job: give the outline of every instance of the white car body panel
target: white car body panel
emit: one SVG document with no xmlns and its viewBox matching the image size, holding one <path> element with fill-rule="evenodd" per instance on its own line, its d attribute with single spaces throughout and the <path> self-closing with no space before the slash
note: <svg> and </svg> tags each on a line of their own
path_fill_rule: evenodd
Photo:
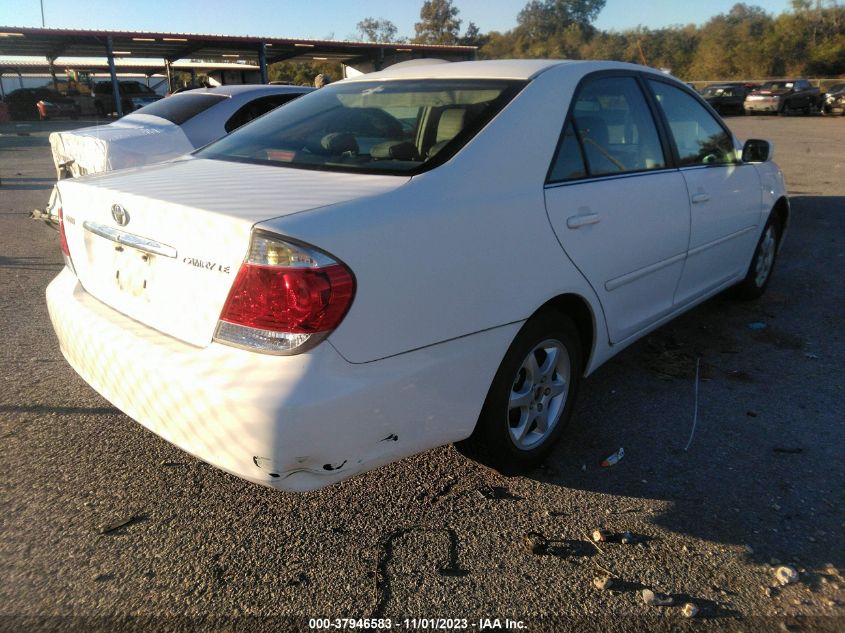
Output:
<svg viewBox="0 0 845 633">
<path fill-rule="evenodd" d="M 121 410 L 153 432 L 199 458 L 255 483 L 291 491 L 312 490 L 428 448 L 461 439 L 471 432 L 499 360 L 519 328 L 515 324 L 376 363 L 353 365 L 343 359 L 328 343 L 302 355 L 286 357 L 257 354 L 216 343 L 199 350 L 122 316 L 89 295 L 67 268 L 47 288 L 48 307 L 64 356 L 77 372 Z"/>
<path fill-rule="evenodd" d="M 204 94 L 222 95 L 226 97 L 179 125 L 165 119 L 140 112 L 133 112 L 112 123 L 74 130 L 51 133 L 49 138 L 55 165 L 58 170 L 62 164 L 70 162 L 69 171 L 73 177 L 163 162 L 191 152 L 227 134 L 225 124 L 239 109 L 255 99 L 277 95 L 299 95 L 310 89 L 293 86 L 257 85 L 246 84 L 194 90 L 182 94 L 202 99 Z"/>
<path fill-rule="evenodd" d="M 726 281 L 745 274 L 747 268 L 749 253 L 753 253 L 761 228 L 761 208 L 762 196 L 749 196 L 748 191 L 761 191 L 759 175 L 753 164 L 743 164 L 720 167 L 714 166 L 687 168 L 681 170 L 690 193 L 692 221 L 689 248 L 676 295 L 676 303 L 683 303 Z M 713 279 L 713 269 L 724 271 L 720 278 Z"/>
<path fill-rule="evenodd" d="M 641 330 L 673 309 L 673 296 L 683 269 L 690 233 L 689 202 L 683 177 L 675 169 L 608 179 L 588 180 L 546 187 L 546 203 L 550 220 L 563 248 L 583 274 L 591 280 L 603 306 L 608 325 L 610 341 L 616 343 Z M 571 220 L 590 214 L 598 215 L 598 223 L 579 226 Z M 654 236 L 657 232 L 663 238 L 655 244 Z M 612 257 L 607 248 L 613 244 Z"/>
<path fill-rule="evenodd" d="M 65 357 L 81 376 L 115 405 L 149 429 L 200 458 L 251 481 L 287 490 L 309 490 L 422 450 L 470 435 L 500 362 L 524 322 L 549 302 L 569 294 L 587 305 L 594 330 L 584 368 L 586 374 L 644 334 L 741 278 L 769 212 L 785 195 L 782 177 L 773 163 L 740 166 L 744 183 L 759 181 L 746 196 L 722 192 L 708 177 L 699 182 L 713 191 L 723 220 L 715 225 L 689 202 L 699 184 L 680 169 L 546 186 L 546 177 L 575 87 L 587 72 L 610 69 L 648 70 L 634 65 L 600 62 L 509 61 L 408 66 L 350 80 L 485 77 L 530 79 L 530 83 L 476 136 L 444 164 L 412 177 L 333 172 L 195 158 L 59 183 L 68 241 L 77 276 L 66 269 L 48 287 L 48 308 Z M 357 285 L 350 311 L 324 342 L 297 356 L 272 356 L 238 349 L 210 340 L 221 309 L 255 228 L 321 248 L 353 271 Z M 84 223 L 110 224 L 113 204 L 121 205 L 131 216 L 131 231 L 175 248 L 176 258 L 156 258 L 148 271 L 152 294 L 121 291 L 113 279 L 122 264 Z M 731 262 L 708 274 L 686 256 L 690 243 L 703 246 L 730 243 Z M 566 221 L 587 206 L 603 215 L 601 223 L 570 230 Z M 746 230 L 743 239 L 729 240 L 735 226 Z M 631 217 L 633 207 L 647 216 Z"/>
<path fill-rule="evenodd" d="M 343 202 L 351 198 L 365 198 L 402 186 L 409 178 L 378 175 L 363 175 L 287 169 L 190 158 L 168 165 L 154 165 L 136 170 L 106 173 L 57 183 L 66 215 L 65 229 L 79 279 L 89 293 L 116 309 L 156 329 L 198 346 L 208 345 L 233 280 L 246 254 L 251 228 L 258 221 Z M 151 256 L 139 262 L 141 254 L 116 250 L 115 244 L 85 229 L 84 222 L 114 226 L 111 209 L 117 203 L 128 212 L 133 233 L 176 249 L 176 257 Z M 115 283 L 116 269 L 125 276 Z M 204 221 L 195 221 L 199 213 Z"/>
</svg>

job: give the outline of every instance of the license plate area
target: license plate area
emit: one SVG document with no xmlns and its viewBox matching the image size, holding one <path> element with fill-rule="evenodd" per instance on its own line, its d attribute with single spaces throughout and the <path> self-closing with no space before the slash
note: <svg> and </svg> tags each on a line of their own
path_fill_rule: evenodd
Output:
<svg viewBox="0 0 845 633">
<path fill-rule="evenodd" d="M 130 247 L 119 245 L 113 245 L 114 254 L 113 259 L 114 279 L 117 286 L 120 291 L 136 298 L 140 298 L 150 292 L 153 278 L 154 262 L 155 256 Z"/>
</svg>

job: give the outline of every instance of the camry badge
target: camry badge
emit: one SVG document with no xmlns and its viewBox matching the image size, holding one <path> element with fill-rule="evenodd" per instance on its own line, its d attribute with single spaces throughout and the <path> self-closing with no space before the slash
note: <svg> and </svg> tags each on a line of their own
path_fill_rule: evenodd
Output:
<svg viewBox="0 0 845 633">
<path fill-rule="evenodd" d="M 111 206 L 111 214 L 116 223 L 120 226 L 126 226 L 131 218 L 128 213 L 121 205 L 115 204 Z"/>
</svg>

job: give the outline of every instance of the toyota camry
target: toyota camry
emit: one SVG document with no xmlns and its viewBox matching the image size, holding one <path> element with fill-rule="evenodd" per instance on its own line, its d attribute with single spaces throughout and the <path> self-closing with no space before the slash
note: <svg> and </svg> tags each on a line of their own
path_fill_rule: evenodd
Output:
<svg viewBox="0 0 845 633">
<path fill-rule="evenodd" d="M 581 380 L 633 341 L 725 289 L 748 300 L 765 291 L 788 223 L 789 203 L 769 142 L 753 139 L 741 145 L 712 108 L 680 80 L 646 67 L 614 62 L 520 60 L 406 66 L 349 79 L 310 93 L 178 161 L 59 182 L 60 239 L 66 265 L 47 290 L 48 309 L 65 358 L 92 387 L 140 424 L 193 455 L 242 478 L 283 490 L 308 491 L 435 446 L 456 441 L 463 452 L 506 473 L 536 467 L 566 431 Z"/>
</svg>

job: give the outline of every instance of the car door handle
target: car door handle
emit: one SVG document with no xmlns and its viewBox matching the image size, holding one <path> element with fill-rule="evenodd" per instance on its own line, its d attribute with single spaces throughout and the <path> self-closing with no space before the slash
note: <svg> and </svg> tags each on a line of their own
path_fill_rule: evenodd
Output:
<svg viewBox="0 0 845 633">
<path fill-rule="evenodd" d="M 692 203 L 697 204 L 706 202 L 710 200 L 710 195 L 706 193 L 696 193 L 691 198 Z"/>
<path fill-rule="evenodd" d="M 566 222 L 568 228 L 575 229 L 588 225 L 595 224 L 601 221 L 600 215 L 595 213 L 583 213 L 585 214 L 580 214 L 569 217 Z"/>
</svg>

